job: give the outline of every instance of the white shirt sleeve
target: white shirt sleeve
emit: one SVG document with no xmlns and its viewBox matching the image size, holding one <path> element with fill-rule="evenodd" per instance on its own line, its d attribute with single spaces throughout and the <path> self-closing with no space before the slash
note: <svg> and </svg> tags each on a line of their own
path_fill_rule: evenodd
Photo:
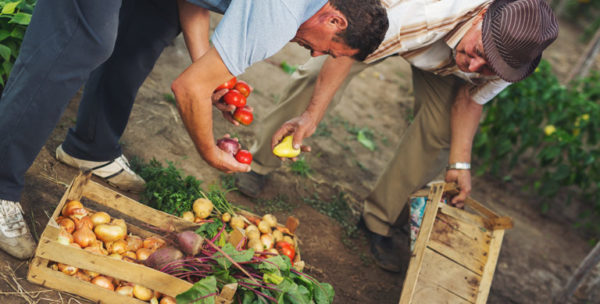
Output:
<svg viewBox="0 0 600 304">
<path fill-rule="evenodd" d="M 477 103 L 482 105 L 488 102 L 512 83 L 510 83 L 501 79 L 494 79 L 496 80 L 491 80 L 481 85 L 476 86 L 471 89 L 471 98 Z"/>
</svg>

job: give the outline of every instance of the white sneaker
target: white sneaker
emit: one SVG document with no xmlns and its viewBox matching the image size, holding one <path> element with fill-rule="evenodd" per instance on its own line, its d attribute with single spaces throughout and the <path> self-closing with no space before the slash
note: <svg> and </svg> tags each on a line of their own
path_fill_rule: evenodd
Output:
<svg viewBox="0 0 600 304">
<path fill-rule="evenodd" d="M 22 214 L 23 212 L 20 204 L 16 202 L 4 200 L 0 200 L 0 248 L 12 256 L 19 259 L 28 259 L 34 255 L 36 244 L 26 225 Z"/>
<path fill-rule="evenodd" d="M 111 161 L 100 162 L 83 160 L 70 156 L 63 150 L 62 145 L 59 145 L 56 151 L 56 158 L 60 161 L 70 166 L 81 169 L 91 169 L 93 174 L 101 178 L 114 187 L 124 190 L 138 193 L 143 191 L 145 186 L 145 181 L 131 169 L 128 161 L 124 155 L 122 155 Z"/>
</svg>

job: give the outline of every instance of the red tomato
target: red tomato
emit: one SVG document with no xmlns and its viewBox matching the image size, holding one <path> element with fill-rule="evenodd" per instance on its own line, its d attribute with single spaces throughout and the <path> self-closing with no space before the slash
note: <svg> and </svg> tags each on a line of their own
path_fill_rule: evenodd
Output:
<svg viewBox="0 0 600 304">
<path fill-rule="evenodd" d="M 250 164 L 252 161 L 252 155 L 249 151 L 245 150 L 239 150 L 235 156 L 235 157 L 238 162 L 246 164 Z"/>
<path fill-rule="evenodd" d="M 246 107 L 240 108 L 238 107 L 235 111 L 233 115 L 234 119 L 241 123 L 241 124 L 248 125 L 253 121 L 253 113 Z"/>
<path fill-rule="evenodd" d="M 294 261 L 293 260 L 295 256 L 295 251 L 293 245 L 283 241 L 277 242 L 276 247 L 276 248 L 280 254 L 287 256 L 290 258 L 290 261 Z"/>
<path fill-rule="evenodd" d="M 232 78 L 226 82 L 218 86 L 218 87 L 214 90 L 217 91 L 224 89 L 232 89 L 235 85 L 237 81 L 236 77 L 234 77 Z"/>
<path fill-rule="evenodd" d="M 249 84 L 245 82 L 240 80 L 235 84 L 234 89 L 235 89 L 240 92 L 240 93 L 246 97 L 248 97 L 252 91 L 252 89 Z"/>
<path fill-rule="evenodd" d="M 223 100 L 228 104 L 236 106 L 238 108 L 244 107 L 246 104 L 246 97 L 243 95 L 238 91 L 234 89 L 232 89 L 226 93 L 223 97 Z"/>
</svg>

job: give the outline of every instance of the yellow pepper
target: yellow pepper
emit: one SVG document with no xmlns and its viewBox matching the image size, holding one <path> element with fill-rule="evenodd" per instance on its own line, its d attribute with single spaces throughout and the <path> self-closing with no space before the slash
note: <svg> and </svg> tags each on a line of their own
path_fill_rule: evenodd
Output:
<svg viewBox="0 0 600 304">
<path fill-rule="evenodd" d="M 294 149 L 292 145 L 292 136 L 288 135 L 278 144 L 274 147 L 273 152 L 276 156 L 281 157 L 289 158 L 293 158 L 299 155 L 301 150 L 299 149 Z"/>
</svg>

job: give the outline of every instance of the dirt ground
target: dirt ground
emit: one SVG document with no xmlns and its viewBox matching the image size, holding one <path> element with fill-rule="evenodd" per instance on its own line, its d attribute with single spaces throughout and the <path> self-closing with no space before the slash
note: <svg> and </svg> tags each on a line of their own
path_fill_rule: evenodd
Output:
<svg viewBox="0 0 600 304">
<path fill-rule="evenodd" d="M 315 136 L 307 141 L 314 150 L 305 157 L 313 171 L 309 178 L 294 175 L 287 164 L 269 176 L 268 184 L 260 198 L 269 199 L 284 195 L 295 210 L 285 213 L 275 213 L 281 219 L 292 213 L 300 219 L 299 235 L 303 259 L 310 265 L 309 272 L 320 280 L 332 283 L 336 292 L 335 303 L 398 303 L 404 273 L 394 274 L 379 269 L 371 260 L 366 240 L 362 237 L 353 241 L 353 246 L 346 246 L 341 227 L 335 221 L 306 204 L 303 199 L 317 193 L 324 201 L 341 191 L 355 208 L 369 192 L 407 126 L 407 117 L 411 116 L 412 98 L 409 66 L 400 58 L 390 58 L 383 63 L 366 70 L 353 80 L 342 102 L 323 121 L 331 135 Z M 487 176 L 474 178 L 472 196 L 499 213 L 513 218 L 516 227 L 506 233 L 488 303 L 550 303 L 552 294 L 559 289 L 591 247 L 573 227 L 572 217 L 577 213 L 577 203 L 566 209 L 556 210 L 549 215 L 541 215 L 535 195 L 522 192 L 519 182 L 506 184 Z M 205 164 L 196 152 L 183 126 L 175 107 L 163 97 L 170 92 L 170 82 L 190 63 L 180 37 L 164 53 L 140 91 L 128 126 L 122 140 L 126 156 L 173 161 L 186 172 L 204 181 L 204 185 L 219 182 L 221 173 Z M 78 171 L 55 161 L 54 152 L 75 120 L 79 96 L 76 96 L 26 176 L 26 187 L 21 200 L 33 235 L 39 236 L 66 187 Z M 302 64 L 308 57 L 307 51 L 295 45 L 289 45 L 269 60 L 256 64 L 240 77 L 254 86 L 255 91 L 248 100 L 255 109 L 255 122 L 249 127 L 232 127 L 214 111 L 215 138 L 227 133 L 237 134 L 246 147 L 250 146 L 255 137 L 258 123 L 274 105 L 289 77 L 278 65 L 283 61 L 293 65 Z M 85 299 L 43 288 L 26 282 L 27 262 L 16 261 L 0 251 L 0 303 L 89 303 Z M 545 54 L 561 76 L 566 74 L 584 48 L 577 40 L 578 33 L 564 24 L 558 42 Z M 377 150 L 370 151 L 360 144 L 349 131 L 354 128 L 367 128 L 373 132 Z M 233 191 L 228 197 L 234 203 L 252 207 L 256 202 Z M 600 303 L 598 299 L 587 303 Z"/>
</svg>

